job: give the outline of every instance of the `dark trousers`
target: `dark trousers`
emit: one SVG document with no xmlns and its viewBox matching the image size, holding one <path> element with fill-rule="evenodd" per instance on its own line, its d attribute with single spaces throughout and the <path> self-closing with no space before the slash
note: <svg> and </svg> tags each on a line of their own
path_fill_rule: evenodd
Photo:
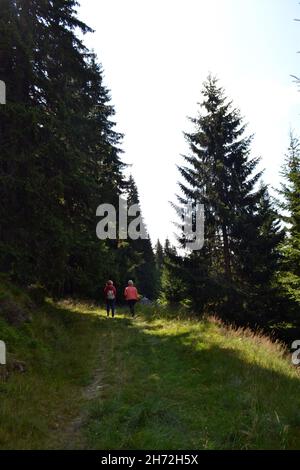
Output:
<svg viewBox="0 0 300 470">
<path fill-rule="evenodd" d="M 109 315 L 110 309 L 112 313 L 112 317 L 114 317 L 115 309 L 115 299 L 108 299 L 107 298 L 106 303 L 107 316 L 110 316 Z"/>
<path fill-rule="evenodd" d="M 128 303 L 128 304 L 130 311 L 130 312 L 133 317 L 135 313 L 134 311 L 135 303 L 136 305 L 136 300 L 132 299 L 127 301 Z"/>
</svg>

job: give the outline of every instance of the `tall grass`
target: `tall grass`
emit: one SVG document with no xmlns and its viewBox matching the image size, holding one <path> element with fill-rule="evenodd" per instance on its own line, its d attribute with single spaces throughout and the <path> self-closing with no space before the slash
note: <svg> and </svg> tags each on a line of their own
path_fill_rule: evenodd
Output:
<svg viewBox="0 0 300 470">
<path fill-rule="evenodd" d="M 214 318 L 198 321 L 169 313 L 166 318 L 163 311 L 158 312 L 149 310 L 144 313 L 140 312 L 139 318 L 133 321 L 120 317 L 113 322 L 103 323 L 105 358 L 103 365 L 103 379 L 105 388 L 99 397 L 90 406 L 90 416 L 87 434 L 90 448 L 101 449 L 245 449 L 291 449 L 300 447 L 300 381 L 298 372 L 292 365 L 283 346 L 260 334 L 256 335 L 249 330 L 228 328 Z"/>
<path fill-rule="evenodd" d="M 9 361 L 22 360 L 26 366 L 26 373 L 13 372 L 7 380 L 0 382 L 0 449 L 84 448 L 89 449 L 300 449 L 300 380 L 298 370 L 291 363 L 288 353 L 283 346 L 260 333 L 225 326 L 215 317 L 199 320 L 188 318 L 185 310 L 170 309 L 166 306 L 138 307 L 138 318 L 131 319 L 125 309 L 118 309 L 116 317 L 107 319 L 104 311 L 93 305 L 66 302 L 55 304 L 49 301 L 46 305 L 32 312 L 32 321 L 15 328 L 0 319 L 0 338 L 7 342 Z M 26 301 L 20 293 L 16 293 L 21 303 Z"/>
</svg>

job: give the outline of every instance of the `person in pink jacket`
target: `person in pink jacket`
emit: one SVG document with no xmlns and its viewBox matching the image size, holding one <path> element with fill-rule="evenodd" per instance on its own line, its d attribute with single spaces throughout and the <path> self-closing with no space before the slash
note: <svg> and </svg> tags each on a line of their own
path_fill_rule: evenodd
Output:
<svg viewBox="0 0 300 470">
<path fill-rule="evenodd" d="M 134 308 L 136 303 L 139 299 L 138 291 L 134 285 L 132 280 L 129 280 L 128 282 L 128 286 L 125 288 L 124 295 L 129 307 L 132 317 L 134 317 L 135 311 L 134 313 Z"/>
</svg>

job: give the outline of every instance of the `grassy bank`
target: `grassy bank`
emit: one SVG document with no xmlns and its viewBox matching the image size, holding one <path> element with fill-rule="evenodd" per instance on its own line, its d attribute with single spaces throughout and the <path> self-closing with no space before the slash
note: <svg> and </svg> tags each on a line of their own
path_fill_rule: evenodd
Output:
<svg viewBox="0 0 300 470">
<path fill-rule="evenodd" d="M 291 365 L 283 350 L 265 338 L 246 332 L 229 330 L 214 321 L 197 322 L 154 316 L 147 314 L 134 321 L 119 318 L 102 322 L 104 348 L 106 352 L 103 364 L 103 392 L 90 406 L 89 420 L 86 431 L 90 448 L 101 449 L 165 449 L 271 449 L 300 448 L 300 382 L 298 373 Z"/>
<path fill-rule="evenodd" d="M 42 307 L 30 309 L 31 320 L 17 327 L 11 326 L 0 317 L 0 339 L 5 341 L 7 348 L 7 367 L 10 373 L 5 380 L 0 378 L 0 449 L 28 449 L 55 448 L 65 444 L 67 438 L 63 434 L 63 430 L 80 412 L 84 399 L 81 391 L 91 382 L 98 357 L 100 330 L 95 328 L 96 316 L 87 308 L 71 309 L 48 302 Z M 28 299 L 22 293 L 15 290 L 12 297 L 24 308 Z M 21 361 L 23 365 L 21 372 L 16 366 Z"/>
<path fill-rule="evenodd" d="M 120 309 L 116 318 L 107 320 L 104 312 L 94 307 L 64 303 L 58 305 L 50 302 L 32 314 L 32 321 L 15 328 L 0 320 L 0 338 L 6 341 L 9 351 L 9 360 L 20 359 L 26 364 L 25 373 L 13 372 L 7 380 L 0 382 L 0 448 L 72 448 L 105 449 L 300 449 L 300 377 L 282 348 L 264 337 L 247 332 L 229 330 L 213 319 L 199 322 L 177 317 L 159 309 L 144 309 L 133 321 Z"/>
</svg>

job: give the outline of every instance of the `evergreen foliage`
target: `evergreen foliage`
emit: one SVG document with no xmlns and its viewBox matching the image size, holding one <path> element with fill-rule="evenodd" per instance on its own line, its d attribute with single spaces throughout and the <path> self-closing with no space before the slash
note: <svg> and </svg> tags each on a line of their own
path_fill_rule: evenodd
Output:
<svg viewBox="0 0 300 470">
<path fill-rule="evenodd" d="M 282 270 L 279 276 L 279 280 L 284 290 L 288 297 L 299 305 L 300 303 L 300 144 L 298 139 L 291 133 L 290 144 L 283 168 L 282 173 L 285 181 L 282 185 L 280 193 L 283 198 L 283 202 L 281 206 L 285 211 L 284 219 L 287 224 L 288 229 L 288 233 L 282 245 L 282 252 L 283 256 L 282 265 Z"/>
<path fill-rule="evenodd" d="M 184 287 L 181 288 L 182 295 L 192 302 L 194 308 L 201 311 L 205 307 L 219 313 L 224 318 L 242 323 L 264 323 L 272 320 L 272 307 L 267 305 L 266 298 L 272 291 L 272 279 L 278 263 L 278 245 L 284 236 L 266 186 L 261 181 L 262 172 L 256 170 L 260 159 L 250 157 L 252 137 L 245 136 L 246 127 L 243 122 L 240 113 L 226 97 L 216 78 L 209 76 L 203 87 L 203 100 L 199 117 L 190 119 L 194 126 L 194 131 L 185 135 L 191 152 L 184 157 L 185 164 L 179 168 L 182 179 L 179 184 L 181 192 L 178 197 L 179 205 L 177 209 L 183 208 L 189 203 L 205 205 L 205 243 L 202 250 L 186 254 L 174 264 Z M 185 238 L 180 234 L 181 245 L 185 248 Z"/>
</svg>

